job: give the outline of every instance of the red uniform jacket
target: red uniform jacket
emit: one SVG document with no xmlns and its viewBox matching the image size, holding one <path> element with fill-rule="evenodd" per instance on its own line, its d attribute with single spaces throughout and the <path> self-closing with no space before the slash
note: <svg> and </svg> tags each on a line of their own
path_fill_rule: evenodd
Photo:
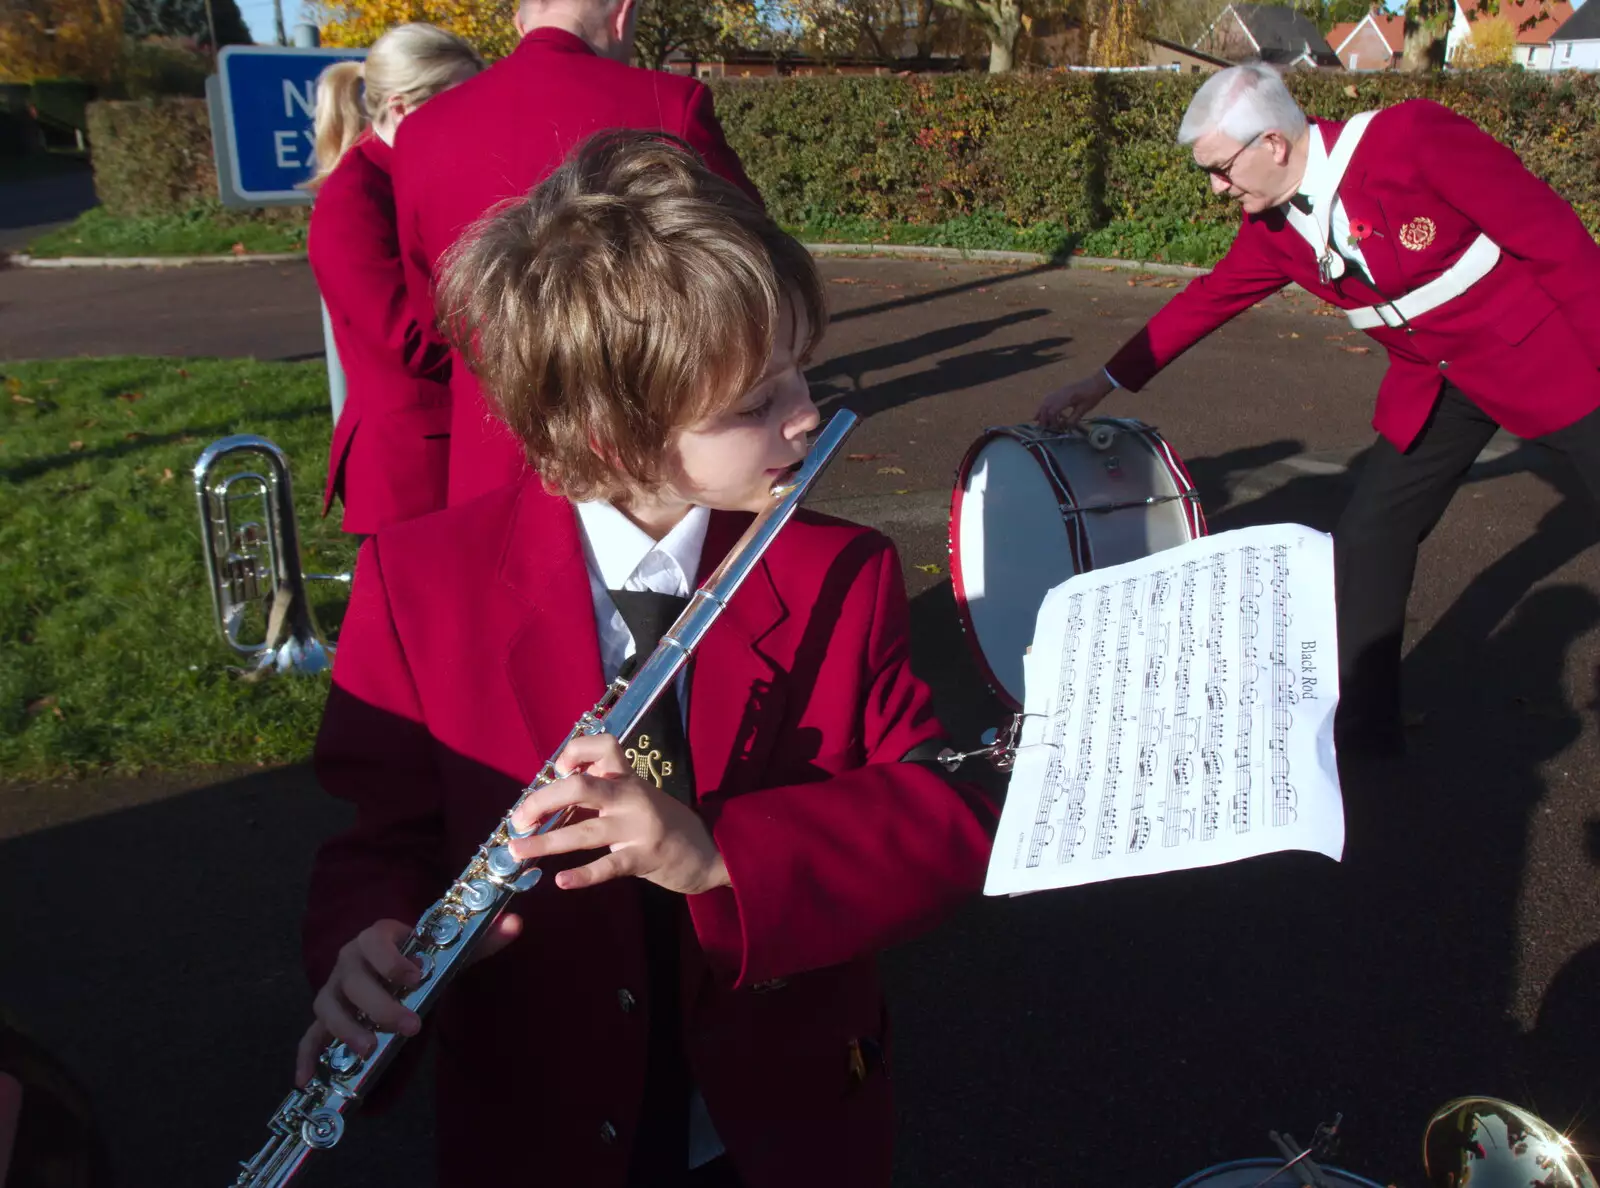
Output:
<svg viewBox="0 0 1600 1188">
<path fill-rule="evenodd" d="M 940 732 L 926 687 L 909 669 L 907 607 L 894 547 L 879 534 L 804 511 L 787 526 L 705 639 L 693 663 L 688 729 L 700 807 L 729 869 L 733 886 L 690 898 L 682 945 L 684 1037 L 694 1077 L 736 1168 L 751 1188 L 881 1188 L 889 1182 L 891 1116 L 886 1067 L 874 1060 L 864 1081 L 851 1078 L 850 1042 L 860 1040 L 870 1059 L 887 1045 L 874 951 L 916 932 L 981 885 L 992 812 L 925 768 L 899 759 Z M 315 759 L 324 787 L 357 806 L 356 825 L 321 850 L 313 872 L 305 947 L 311 981 L 322 984 L 342 944 L 381 917 L 412 922 L 437 898 L 603 687 L 596 626 L 575 513 L 530 481 L 381 533 L 364 546 Z M 441 1179 L 446 1183 L 529 1182 L 621 1188 L 644 1075 L 649 1005 L 639 895 L 632 879 L 571 893 L 553 887 L 548 878 L 515 902 L 526 929 L 506 950 L 464 972 L 435 1011 Z M 715 514 L 700 563 L 702 581 L 749 521 L 747 516 Z"/>
<path fill-rule="evenodd" d="M 709 167 L 757 196 L 715 119 L 710 92 L 695 79 L 632 67 L 597 55 L 584 41 L 564 31 L 544 27 L 528 33 L 511 55 L 462 85 L 436 97 L 404 120 L 397 136 L 395 179 L 401 241 L 416 317 L 431 324 L 434 271 L 439 260 L 467 227 L 503 200 L 522 197 L 561 165 L 573 149 L 595 132 L 616 128 L 659 129 L 678 135 L 697 148 Z M 449 503 L 454 504 L 516 479 L 527 468 L 523 445 L 491 414 L 473 376 L 458 358 L 451 377 L 453 404 Z"/>
<path fill-rule="evenodd" d="M 390 169 L 392 150 L 369 132 L 346 153 L 317 194 L 310 222 L 308 245 L 310 262 L 329 314 L 347 385 L 346 402 L 334 430 L 324 502 L 325 515 L 337 490 L 344 504 L 343 527 L 346 532 L 372 534 L 384 525 L 444 507 L 448 473 L 449 425 L 448 348 L 435 332 L 433 319 L 418 319 L 408 298 L 399 251 Z"/>
<path fill-rule="evenodd" d="M 1232 249 L 1210 274 L 1195 280 L 1160 311 L 1106 366 L 1118 383 L 1135 391 L 1193 344 L 1238 313 L 1292 282 L 1341 309 L 1367 306 L 1403 296 L 1445 272 L 1483 232 L 1503 250 L 1494 270 L 1463 294 L 1413 321 L 1412 332 L 1380 326 L 1369 332 L 1389 353 L 1389 367 L 1378 394 L 1373 426 L 1399 448 L 1406 449 L 1424 426 L 1445 377 L 1507 429 L 1526 438 L 1558 430 L 1600 405 L 1600 250 L 1569 205 L 1524 167 L 1517 156 L 1470 121 L 1429 100 L 1411 100 L 1386 110 L 1370 123 L 1338 191 L 1350 220 L 1370 223 L 1374 233 L 1360 245 L 1377 287 L 1373 289 L 1353 266 L 1333 286 L 1320 283 L 1315 253 L 1278 210 L 1246 217 Z M 1343 124 L 1320 121 L 1312 127 L 1331 149 Z"/>
</svg>

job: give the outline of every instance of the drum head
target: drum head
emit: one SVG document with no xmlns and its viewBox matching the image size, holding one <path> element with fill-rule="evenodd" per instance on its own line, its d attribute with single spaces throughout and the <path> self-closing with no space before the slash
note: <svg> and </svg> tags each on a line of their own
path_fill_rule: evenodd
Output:
<svg viewBox="0 0 1600 1188">
<path fill-rule="evenodd" d="M 1300 1188 L 1303 1182 L 1292 1170 L 1267 1180 L 1274 1169 L 1282 1167 L 1284 1159 L 1269 1159 L 1240 1160 L 1213 1166 L 1181 1182 L 1176 1188 L 1256 1188 L 1259 1184 L 1264 1188 Z M 1384 1188 L 1374 1182 L 1341 1170 L 1318 1164 L 1318 1169 L 1328 1184 L 1344 1188 Z"/>
<path fill-rule="evenodd" d="M 1132 561 L 1193 539 L 1206 531 L 1197 503 L 1184 497 L 1192 488 L 1182 464 L 1154 430 L 1138 421 L 1105 419 L 1091 424 L 1110 441 L 1108 448 L 1095 448 L 1084 434 L 1054 434 L 1025 427 L 993 430 L 971 448 L 958 476 L 951 512 L 952 581 L 959 614 L 990 685 L 1013 709 L 1021 709 L 1024 695 L 1023 656 L 1032 641 L 1038 610 L 1050 590 L 1081 571 Z M 1075 514 L 1071 509 L 1099 509 Z"/>
<path fill-rule="evenodd" d="M 1067 524 L 1059 511 L 1059 499 L 1044 468 L 1024 444 L 1009 436 L 993 436 L 978 445 L 957 485 L 951 520 L 952 579 L 958 606 L 990 685 L 1013 709 L 1021 709 L 1024 691 L 1023 657 L 1032 640 L 1037 612 L 1049 590 L 1076 573 Z"/>
</svg>

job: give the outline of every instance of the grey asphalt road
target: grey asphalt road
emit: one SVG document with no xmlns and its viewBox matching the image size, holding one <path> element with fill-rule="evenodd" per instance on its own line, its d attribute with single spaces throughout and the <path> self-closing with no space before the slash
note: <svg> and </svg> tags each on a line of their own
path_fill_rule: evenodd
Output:
<svg viewBox="0 0 1600 1188">
<path fill-rule="evenodd" d="M 1424 550 L 1409 624 L 1408 702 L 1418 723 L 1404 764 L 1344 769 L 1351 844 L 1343 864 L 1296 853 L 1201 871 L 972 904 L 936 932 L 889 955 L 901 1116 L 898 1185 L 1165 1187 L 1218 1160 L 1270 1153 L 1269 1128 L 1305 1138 L 1317 1123 L 1345 1113 L 1343 1165 L 1382 1183 L 1421 1185 L 1418 1144 L 1430 1111 L 1454 1095 L 1491 1092 L 1531 1106 L 1591 1143 L 1600 1040 L 1592 1015 L 1600 994 L 1600 672 L 1600 562 L 1594 513 L 1555 457 L 1507 438 L 1490 446 Z M 296 966 L 297 924 L 312 847 L 341 820 L 302 767 L 7 787 L 0 791 L 0 897 L 19 908 L 0 916 L 0 1000 L 34 1024 L 92 1086 L 128 1185 L 221 1184 L 265 1136 L 264 1122 L 284 1091 L 307 1000 Z M 912 601 L 915 658 L 959 741 L 1002 719 L 963 647 L 948 582 L 944 522 L 958 458 L 985 426 L 1025 420 L 1043 391 L 1096 365 L 1172 292 L 1167 277 L 848 258 L 823 263 L 836 318 L 810 376 L 824 407 L 850 406 L 867 417 L 850 450 L 873 458 L 836 465 L 817 505 L 885 528 L 901 548 Z M 1286 519 L 1331 528 L 1371 436 L 1367 417 L 1383 362 L 1307 298 L 1281 297 L 1236 320 L 1139 395 L 1118 394 L 1104 410 L 1153 421 L 1188 461 L 1215 530 Z M 121 352 L 313 357 L 322 349 L 313 288 L 303 265 L 108 274 L 0 273 L 0 357 Z M 426 1086 L 419 1083 L 389 1117 L 363 1119 L 307 1184 L 431 1183 Z"/>
</svg>

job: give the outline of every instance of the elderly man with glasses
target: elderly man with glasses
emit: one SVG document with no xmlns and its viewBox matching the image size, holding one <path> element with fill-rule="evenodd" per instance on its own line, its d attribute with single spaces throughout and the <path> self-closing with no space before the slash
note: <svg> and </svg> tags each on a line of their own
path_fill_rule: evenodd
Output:
<svg viewBox="0 0 1600 1188">
<path fill-rule="evenodd" d="M 1550 445 L 1570 457 L 1593 495 L 1600 497 L 1600 249 L 1568 203 L 1527 170 L 1516 155 L 1470 121 L 1431 101 L 1413 100 L 1345 122 L 1308 121 L 1274 69 L 1254 64 L 1221 70 L 1199 89 L 1182 122 L 1178 138 L 1210 178 L 1213 192 L 1239 202 L 1244 218 L 1233 248 L 1211 273 L 1190 283 L 1096 373 L 1045 397 L 1037 415 L 1042 424 L 1072 425 L 1117 387 L 1137 391 L 1189 347 L 1239 313 L 1292 282 L 1345 311 L 1350 322 L 1386 347 L 1390 364 L 1378 391 L 1373 424 L 1379 435 L 1335 531 L 1341 702 L 1336 734 L 1342 751 L 1389 757 L 1404 752 L 1399 673 L 1405 612 L 1420 543 L 1437 523 L 1473 461 L 1498 428 Z"/>
</svg>

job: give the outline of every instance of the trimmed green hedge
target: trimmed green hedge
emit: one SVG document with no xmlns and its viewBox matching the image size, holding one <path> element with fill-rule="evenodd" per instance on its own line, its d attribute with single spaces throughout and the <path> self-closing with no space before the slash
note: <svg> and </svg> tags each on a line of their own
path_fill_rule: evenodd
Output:
<svg viewBox="0 0 1600 1188">
<path fill-rule="evenodd" d="M 1139 74 L 966 76 L 820 77 L 774 80 L 720 80 L 713 84 L 724 129 L 777 218 L 786 225 L 833 237 L 908 238 L 892 228 L 938 228 L 909 238 L 981 246 L 1035 243 L 1160 258 L 1169 245 L 1187 257 L 1220 253 L 1239 217 L 1233 205 L 1216 200 L 1173 137 L 1199 77 Z M 1571 201 L 1590 229 L 1600 235 L 1600 76 L 1488 71 L 1445 75 L 1294 73 L 1289 85 L 1310 113 L 1336 118 L 1418 96 L 1433 98 L 1474 119 L 1521 154 L 1525 163 Z M 90 116 L 99 196 L 113 214 L 177 212 L 216 195 L 204 102 L 176 99 L 92 105 Z M 278 210 L 263 218 L 303 218 L 303 211 Z"/>
</svg>

